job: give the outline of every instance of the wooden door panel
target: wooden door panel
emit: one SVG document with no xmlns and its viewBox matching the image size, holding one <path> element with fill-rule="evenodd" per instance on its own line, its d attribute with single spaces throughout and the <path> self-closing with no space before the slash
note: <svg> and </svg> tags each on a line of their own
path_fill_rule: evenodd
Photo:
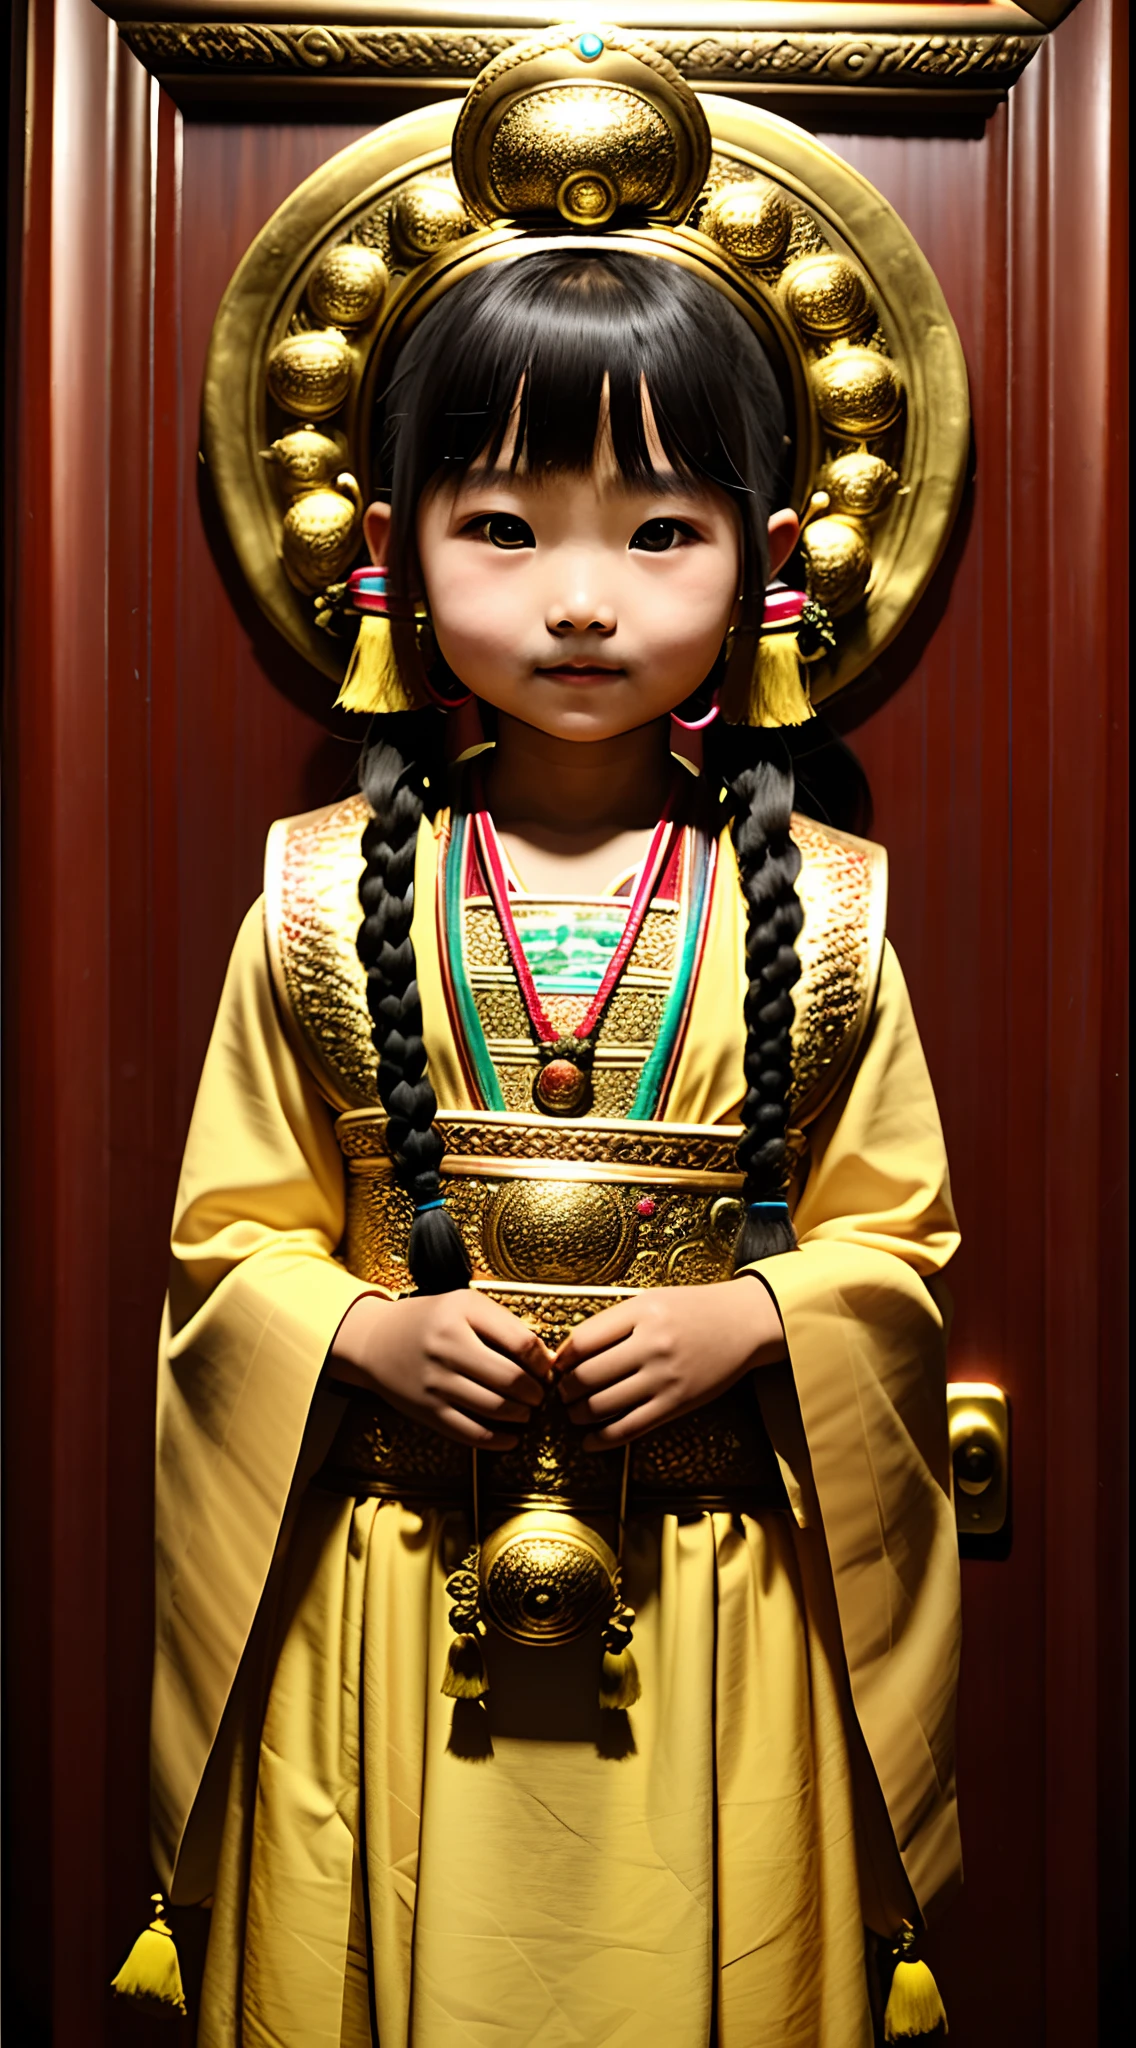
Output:
<svg viewBox="0 0 1136 2048">
<path fill-rule="evenodd" d="M 1113 1432 L 1123 1394 L 1122 1239 L 1123 1025 L 1125 646 L 1115 591 L 1124 581 L 1126 508 L 1117 458 L 1126 428 L 1120 386 L 1126 300 L 1121 183 L 1107 146 L 1124 140 L 1112 97 L 1124 70 L 1104 9 L 1081 8 L 976 139 L 827 137 L 901 212 L 936 270 L 962 338 L 972 382 L 975 452 L 973 491 L 943 576 L 943 615 L 884 658 L 879 680 L 842 703 L 838 715 L 867 769 L 876 800 L 876 831 L 892 854 L 891 931 L 907 971 L 944 1118 L 965 1241 L 950 1278 L 956 1306 L 950 1356 L 952 1378 L 992 1378 L 1007 1388 L 1013 1412 L 1013 1524 L 1008 1556 L 966 1558 L 959 1764 L 967 1890 L 931 1944 L 950 1990 L 951 2032 L 966 2042 L 1091 2038 L 1079 1987 L 1116 1889 L 1098 1838 L 1098 1771 L 1123 1750 L 1122 1697 L 1091 1590 L 1124 1567 L 1124 1451 Z"/>
<path fill-rule="evenodd" d="M 35 0 L 26 38 L 32 112 L 12 243 L 6 772 L 8 1927 L 5 2016 L 18 2042 L 128 2043 L 144 2035 L 104 1989 L 145 1903 L 153 1350 L 180 1147 L 232 935 L 258 888 L 264 836 L 272 817 L 329 800 L 353 779 L 354 746 L 327 730 L 325 685 L 274 641 L 239 583 L 196 452 L 203 361 L 217 302 L 248 241 L 299 181 L 372 122 L 182 116 L 123 48 L 91 0 Z M 1124 1042 L 1124 110 L 1118 105 L 1128 11 L 1115 0 L 1083 0 L 980 133 L 825 135 L 900 210 L 935 268 L 961 334 L 973 385 L 975 475 L 946 559 L 913 627 L 836 711 L 867 769 L 892 867 L 891 930 L 908 976 L 943 1111 L 966 1242 L 955 1269 L 951 1374 L 1004 1384 L 1014 1411 L 1012 1537 L 998 1557 L 966 1557 L 960 1770 L 967 1890 L 932 1941 L 957 2041 L 969 2048 L 1092 2039 L 1096 1954 L 1117 1955 L 1124 1739 L 1124 1369 L 1121 1055 Z"/>
</svg>

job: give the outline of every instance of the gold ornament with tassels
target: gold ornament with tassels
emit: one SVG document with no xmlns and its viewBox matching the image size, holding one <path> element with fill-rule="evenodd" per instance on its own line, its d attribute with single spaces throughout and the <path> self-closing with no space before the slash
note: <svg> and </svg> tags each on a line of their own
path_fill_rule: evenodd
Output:
<svg viewBox="0 0 1136 2048">
<path fill-rule="evenodd" d="M 480 1608 L 480 1546 L 475 1538 L 464 1556 L 461 1565 L 446 1581 L 446 1595 L 452 1602 L 449 1619 L 454 1635 L 450 1644 L 441 1688 L 443 1695 L 452 1699 L 481 1699 L 490 1690 L 482 1645 L 487 1632 Z"/>
<path fill-rule="evenodd" d="M 449 1619 L 453 1635 L 449 1648 L 441 1689 L 444 1696 L 454 1700 L 481 1701 L 488 1692 L 489 1684 L 483 1648 L 487 1630 L 481 1607 L 481 1557 L 478 1470 L 478 1457 L 475 1449 L 471 1455 L 472 1539 L 457 1569 L 447 1578 L 445 1591 L 451 1603 Z"/>
<path fill-rule="evenodd" d="M 614 1579 L 615 1608 L 600 1637 L 603 1651 L 599 1697 L 600 1709 L 611 1711 L 625 1710 L 638 1703 L 643 1694 L 637 1664 L 630 1646 L 635 1612 L 622 1598 L 622 1569 L 617 1568 Z"/>
</svg>

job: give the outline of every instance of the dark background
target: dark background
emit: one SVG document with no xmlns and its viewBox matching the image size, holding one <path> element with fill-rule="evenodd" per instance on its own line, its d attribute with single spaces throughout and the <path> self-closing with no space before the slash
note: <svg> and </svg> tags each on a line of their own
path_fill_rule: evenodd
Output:
<svg viewBox="0 0 1136 2048">
<path fill-rule="evenodd" d="M 6 1478 L 5 2043 L 91 2048 L 151 2037 L 105 1990 L 145 1914 L 154 1348 L 178 1161 L 228 948 L 258 884 L 269 821 L 329 800 L 353 780 L 354 745 L 326 731 L 327 690 L 276 645 L 236 584 L 197 454 L 201 370 L 214 311 L 234 266 L 270 212 L 311 169 L 408 100 L 382 97 L 351 121 L 277 110 L 179 113 L 88 0 L 35 0 L 14 19 L 5 396 Z M 846 94 L 831 143 L 897 206 L 937 272 L 961 334 L 973 386 L 975 471 L 948 555 L 911 629 L 835 712 L 868 771 L 892 871 L 890 928 L 908 976 L 943 1112 L 966 1242 L 953 1273 L 952 1377 L 997 1380 L 1013 1404 L 1013 1536 L 1003 1555 L 967 1558 L 959 1763 L 968 1887 L 930 1942 L 958 2048 L 1093 2042 L 1123 1970 L 1126 1711 L 1124 1218 L 1126 537 L 1126 5 L 1082 0 L 991 117 L 893 117 Z"/>
</svg>

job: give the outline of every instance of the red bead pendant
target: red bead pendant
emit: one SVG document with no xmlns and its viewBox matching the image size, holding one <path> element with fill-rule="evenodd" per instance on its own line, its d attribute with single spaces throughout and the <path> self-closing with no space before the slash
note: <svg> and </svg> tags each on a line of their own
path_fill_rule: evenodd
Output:
<svg viewBox="0 0 1136 2048">
<path fill-rule="evenodd" d="M 586 1110 L 591 1100 L 591 1087 L 587 1074 L 573 1061 L 563 1058 L 555 1058 L 542 1067 L 534 1082 L 533 1093 L 535 1103 L 542 1112 L 552 1115 L 569 1116 Z"/>
</svg>

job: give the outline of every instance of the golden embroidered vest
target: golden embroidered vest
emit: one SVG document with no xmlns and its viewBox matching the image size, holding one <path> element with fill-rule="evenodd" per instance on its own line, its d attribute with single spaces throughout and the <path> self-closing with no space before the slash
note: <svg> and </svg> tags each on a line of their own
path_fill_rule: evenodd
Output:
<svg viewBox="0 0 1136 2048">
<path fill-rule="evenodd" d="M 713 886 L 737 886 L 714 872 L 719 848 L 688 831 L 669 885 L 648 912 L 603 1022 L 594 1068 L 594 1113 L 574 1120 L 533 1114 L 532 1086 L 539 1069 L 528 1020 L 492 905 L 454 869 L 454 847 L 440 865 L 437 910 L 443 986 L 471 1098 L 492 1105 L 440 1115 L 445 1200 L 470 1252 L 475 1282 L 556 1345 L 573 1325 L 639 1288 L 725 1280 L 743 1210 L 735 1155 L 739 1125 L 687 1126 L 642 1113 L 664 1098 L 684 1030 L 677 966 L 695 957 Z M 406 1257 L 413 1207 L 396 1181 L 378 1100 L 364 976 L 356 951 L 365 800 L 356 796 L 321 812 L 277 823 L 270 834 L 266 875 L 266 934 L 276 994 L 292 1039 L 333 1109 L 347 1177 L 346 1264 L 359 1278 L 399 1293 L 410 1286 Z M 539 1511 L 542 1544 L 579 1515 L 601 1528 L 630 1512 L 784 1506 L 784 1487 L 750 1387 L 744 1383 L 713 1403 L 639 1441 L 631 1453 L 587 1454 L 554 1395 L 536 1414 L 514 1451 L 479 1459 L 482 1529 Z M 882 850 L 796 816 L 793 831 L 804 861 L 798 887 L 805 914 L 795 1006 L 791 1149 L 801 1171 L 809 1126 L 850 1069 L 872 1010 L 883 941 L 886 871 Z M 349 1493 L 441 1502 L 469 1501 L 470 1454 L 364 1396 L 352 1399 L 321 1481 Z M 559 1637 L 534 1622 L 532 1559 L 507 1542 L 497 1555 L 493 1618 L 521 1640 L 561 1639 L 591 1618 L 588 1588 L 602 1602 L 603 1569 L 574 1546 L 572 1568 L 580 1582 L 574 1602 L 557 1596 Z M 545 1010 L 566 1031 L 581 999 L 547 996 Z"/>
</svg>

